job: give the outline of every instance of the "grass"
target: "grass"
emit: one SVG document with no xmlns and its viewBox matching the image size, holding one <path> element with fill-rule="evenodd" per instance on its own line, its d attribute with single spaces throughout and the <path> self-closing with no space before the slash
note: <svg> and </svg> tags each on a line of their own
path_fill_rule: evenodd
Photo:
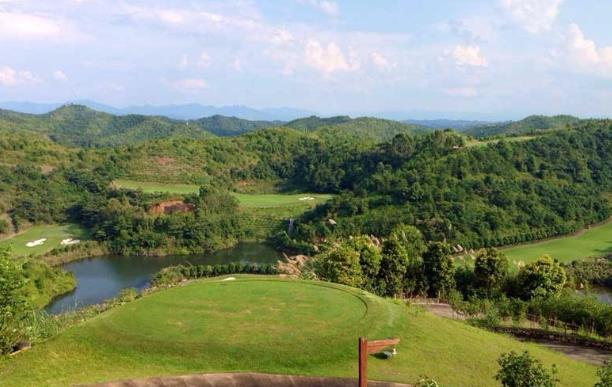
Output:
<svg viewBox="0 0 612 387">
<path fill-rule="evenodd" d="M 542 255 L 547 254 L 560 261 L 567 262 L 577 259 L 582 259 L 592 257 L 601 257 L 612 253 L 612 221 L 607 223 L 587 229 L 577 235 L 567 236 L 548 240 L 540 242 L 531 243 L 503 249 L 503 251 L 508 257 L 510 261 L 519 261 L 530 262 L 535 260 Z"/>
<path fill-rule="evenodd" d="M 148 376 L 230 371 L 254 371 L 272 373 L 353 377 L 357 375 L 357 338 L 362 335 L 371 338 L 399 337 L 398 355 L 390 360 L 369 358 L 369 377 L 373 379 L 407 382 L 416 382 L 420 375 L 427 375 L 447 386 L 492 386 L 497 368 L 496 360 L 502 352 L 528 350 L 547 365 L 558 364 L 562 386 L 592 386 L 595 380 L 595 368 L 534 344 L 522 343 L 508 337 L 484 331 L 461 322 L 436 317 L 416 307 L 408 307 L 399 302 L 383 299 L 353 288 L 318 282 L 283 280 L 277 278 L 238 276 L 235 281 L 203 280 L 148 295 L 137 301 L 123 305 L 70 328 L 51 340 L 12 358 L 0 360 L 0 379 L 7 386 L 68 385 Z"/>
<path fill-rule="evenodd" d="M 315 203 L 321 203 L 331 198 L 331 195 L 302 193 L 294 194 L 262 194 L 232 193 L 238 200 L 241 206 L 245 208 L 262 208 L 293 207 L 291 206 L 306 208 L 310 207 Z M 146 193 L 157 193 L 162 192 L 166 193 L 185 194 L 196 193 L 200 190 L 198 185 L 182 184 L 170 184 L 151 182 L 141 182 L 132 180 L 118 179 L 112 183 L 118 188 L 135 189 L 140 189 Z M 312 200 L 299 200 L 306 197 L 313 198 Z"/>
<path fill-rule="evenodd" d="M 89 237 L 84 229 L 74 224 L 65 224 L 57 225 L 45 225 L 33 226 L 9 238 L 0 240 L 0 248 L 10 247 L 12 255 L 17 256 L 41 255 L 52 250 L 54 248 L 62 246 L 60 243 L 63 239 L 72 238 L 83 240 L 89 239 Z M 43 245 L 31 247 L 27 247 L 26 243 L 43 238 L 47 238 Z"/>
<path fill-rule="evenodd" d="M 484 146 L 490 144 L 495 144 L 501 141 L 502 139 L 507 142 L 520 142 L 529 141 L 537 138 L 542 135 L 525 135 L 523 136 L 511 136 L 500 138 L 484 140 L 474 139 L 470 139 L 466 140 L 466 146 L 469 147 L 480 146 Z"/>
</svg>

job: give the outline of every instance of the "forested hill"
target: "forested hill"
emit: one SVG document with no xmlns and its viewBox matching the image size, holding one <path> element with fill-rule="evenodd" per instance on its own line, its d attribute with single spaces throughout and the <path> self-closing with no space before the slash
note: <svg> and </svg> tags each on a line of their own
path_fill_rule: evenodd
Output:
<svg viewBox="0 0 612 387">
<path fill-rule="evenodd" d="M 311 189 L 345 192 L 296 222 L 296 232 L 292 237 L 300 241 L 313 241 L 322 238 L 363 234 L 387 235 L 392 227 L 400 223 L 417 225 L 429 240 L 447 240 L 469 247 L 495 246 L 528 241 L 571 232 L 585 225 L 606 219 L 611 212 L 605 195 L 612 190 L 612 121 L 590 121 L 575 129 L 560 131 L 522 142 L 501 141 L 478 147 L 466 147 L 462 137 L 452 132 L 437 132 L 421 137 L 398 136 L 391 141 L 366 150 L 345 155 L 318 155 L 300 163 L 306 164 L 304 170 L 314 172 L 297 175 L 302 185 Z M 318 171 L 339 171 L 334 175 L 316 173 Z"/>
<path fill-rule="evenodd" d="M 579 124 L 582 120 L 576 117 L 567 115 L 546 116 L 540 115 L 532 115 L 518 121 L 514 121 L 498 123 L 487 125 L 479 125 L 466 129 L 463 133 L 479 138 L 486 137 L 512 135 L 524 135 L 533 134 L 544 131 L 565 129 Z"/>
<path fill-rule="evenodd" d="M 219 136 L 230 136 L 243 134 L 243 133 L 263 128 L 277 127 L 283 125 L 283 121 L 253 121 L 234 117 L 230 117 L 219 115 L 213 115 L 213 116 L 202 118 L 192 121 L 194 123 L 204 130 Z"/>
<path fill-rule="evenodd" d="M 39 115 L 20 113 L 0 109 L 0 130 L 9 131 L 33 132 L 44 135 L 61 145 L 85 147 L 105 147 L 141 143 L 148 140 L 176 138 L 196 139 L 209 138 L 214 135 L 219 136 L 234 136 L 261 129 L 285 126 L 297 130 L 310 132 L 322 136 L 333 136 L 358 138 L 370 142 L 386 141 L 398 134 L 416 134 L 431 130 L 396 121 L 365 117 L 352 119 L 346 116 L 323 118 L 314 116 L 285 123 L 278 121 L 254 121 L 217 115 L 193 120 L 182 121 L 160 116 L 150 116 L 133 114 L 127 115 L 115 115 L 97 111 L 81 105 L 65 105 L 51 112 Z"/>
<path fill-rule="evenodd" d="M 359 138 L 366 141 L 379 142 L 387 141 L 399 134 L 420 134 L 433 131 L 431 129 L 411 124 L 402 123 L 402 122 L 371 117 L 359 117 L 353 119 L 347 116 L 339 116 L 327 118 L 321 118 L 316 116 L 312 116 L 307 118 L 295 120 L 288 123 L 283 126 L 305 131 L 309 131 L 320 136 L 331 136 Z"/>
</svg>

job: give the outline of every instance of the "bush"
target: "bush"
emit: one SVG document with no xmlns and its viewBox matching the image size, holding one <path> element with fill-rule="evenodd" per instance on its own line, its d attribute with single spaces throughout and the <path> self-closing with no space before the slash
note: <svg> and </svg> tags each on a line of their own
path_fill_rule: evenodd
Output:
<svg viewBox="0 0 612 387">
<path fill-rule="evenodd" d="M 10 227 L 9 222 L 8 222 L 4 219 L 0 219 L 0 234 L 4 233 L 8 231 Z"/>
<path fill-rule="evenodd" d="M 608 361 L 606 361 L 598 370 L 597 375 L 599 376 L 600 380 L 593 386 L 596 387 L 608 387 L 612 386 L 612 362 Z"/>
<path fill-rule="evenodd" d="M 168 267 L 163 269 L 154 276 L 152 283 L 153 286 L 164 286 L 173 285 L 185 280 L 191 279 L 212 277 L 231 274 L 257 274 L 272 275 L 278 273 L 276 267 L 271 264 L 261 264 L 251 263 L 248 264 L 208 265 L 187 266 L 181 265 Z"/>
<path fill-rule="evenodd" d="M 509 387 L 552 387 L 556 386 L 558 381 L 556 378 L 557 370 L 554 364 L 550 372 L 545 369 L 540 361 L 534 358 L 526 350 L 522 355 L 512 351 L 502 355 L 498 360 L 500 369 L 494 378 L 501 382 L 502 386 Z"/>
</svg>

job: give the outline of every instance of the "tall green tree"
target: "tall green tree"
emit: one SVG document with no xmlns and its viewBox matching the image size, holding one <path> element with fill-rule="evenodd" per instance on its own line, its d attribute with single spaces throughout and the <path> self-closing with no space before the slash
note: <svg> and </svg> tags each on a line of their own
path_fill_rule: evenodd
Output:
<svg viewBox="0 0 612 387">
<path fill-rule="evenodd" d="M 474 284 L 477 289 L 481 289 L 485 294 L 490 296 L 494 292 L 500 289 L 504 281 L 508 274 L 508 261 L 505 255 L 498 250 L 493 248 L 488 248 L 479 252 L 475 258 L 474 271 Z"/>
<path fill-rule="evenodd" d="M 359 253 L 359 261 L 363 275 L 363 288 L 369 291 L 375 291 L 376 281 L 377 276 L 380 269 L 381 261 L 382 259 L 380 247 L 376 245 L 370 237 L 366 236 L 359 236 L 351 239 L 347 242 L 351 247 Z"/>
<path fill-rule="evenodd" d="M 403 288 L 404 277 L 410 261 L 409 257 L 405 249 L 398 239 L 394 238 L 389 238 L 383 242 L 382 251 L 382 258 L 377 280 L 377 286 L 379 293 L 385 296 L 398 296 L 402 294 Z"/>
<path fill-rule="evenodd" d="M 428 294 L 432 297 L 440 297 L 447 294 L 454 287 L 454 275 L 453 262 L 450 255 L 451 251 L 449 245 L 443 242 L 431 242 L 423 256 L 423 268 L 428 287 Z"/>
</svg>

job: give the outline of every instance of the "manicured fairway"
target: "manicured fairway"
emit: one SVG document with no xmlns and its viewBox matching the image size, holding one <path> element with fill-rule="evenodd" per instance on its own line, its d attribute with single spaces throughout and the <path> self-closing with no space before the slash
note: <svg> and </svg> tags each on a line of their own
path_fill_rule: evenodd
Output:
<svg viewBox="0 0 612 387">
<path fill-rule="evenodd" d="M 239 201 L 240 205 L 246 208 L 272 208 L 279 207 L 298 206 L 306 208 L 311 206 L 316 203 L 321 203 L 331 198 L 331 195 L 302 193 L 298 194 L 254 194 L 232 193 Z M 150 182 L 141 182 L 129 180 L 118 179 L 113 182 L 116 187 L 131 189 L 141 189 L 146 193 L 164 192 L 169 193 L 184 194 L 195 193 L 199 191 L 199 186 L 186 184 L 169 184 Z"/>
<path fill-rule="evenodd" d="M 197 193 L 199 190 L 199 186 L 190 184 L 168 184 L 153 182 L 142 182 L 130 180 L 117 179 L 112 182 L 117 188 L 121 188 L 137 190 L 140 189 L 146 193 L 151 193 L 162 192 L 182 194 Z"/>
<path fill-rule="evenodd" d="M 526 344 L 472 327 L 462 322 L 436 317 L 420 309 L 377 297 L 356 289 L 326 283 L 286 280 L 268 277 L 238 277 L 234 281 L 210 279 L 155 293 L 107 312 L 69 329 L 50 341 L 9 359 L 0 360 L 0 381 L 7 386 L 67 385 L 147 376 L 230 371 L 254 371 L 270 373 L 356 377 L 357 339 L 361 334 L 373 339 L 395 336 L 401 339 L 397 357 L 387 360 L 370 357 L 369 371 L 371 379 L 414 382 L 422 375 L 429 375 L 445 386 L 496 386 L 493 377 L 497 369 L 496 360 L 503 351 L 527 349 L 547 365 L 557 363 L 562 386 L 593 386 L 595 379 L 595 368 L 533 344 Z"/>
<path fill-rule="evenodd" d="M 73 224 L 67 224 L 63 225 L 48 225 L 34 226 L 29 228 L 23 232 L 7 239 L 0 240 L 0 248 L 9 247 L 11 248 L 12 255 L 17 256 L 40 255 L 60 246 L 60 242 L 64 239 L 71 238 L 82 240 L 88 239 L 86 232 L 77 225 Z M 42 245 L 31 247 L 26 246 L 27 242 L 38 240 L 44 238 L 48 238 Z"/>
<path fill-rule="evenodd" d="M 560 261 L 566 262 L 576 259 L 605 256 L 612 253 L 612 221 L 608 223 L 588 229 L 575 236 L 570 236 L 503 249 L 503 251 L 508 257 L 510 261 L 521 261 L 528 262 L 533 261 L 542 255 L 547 254 Z"/>
</svg>

